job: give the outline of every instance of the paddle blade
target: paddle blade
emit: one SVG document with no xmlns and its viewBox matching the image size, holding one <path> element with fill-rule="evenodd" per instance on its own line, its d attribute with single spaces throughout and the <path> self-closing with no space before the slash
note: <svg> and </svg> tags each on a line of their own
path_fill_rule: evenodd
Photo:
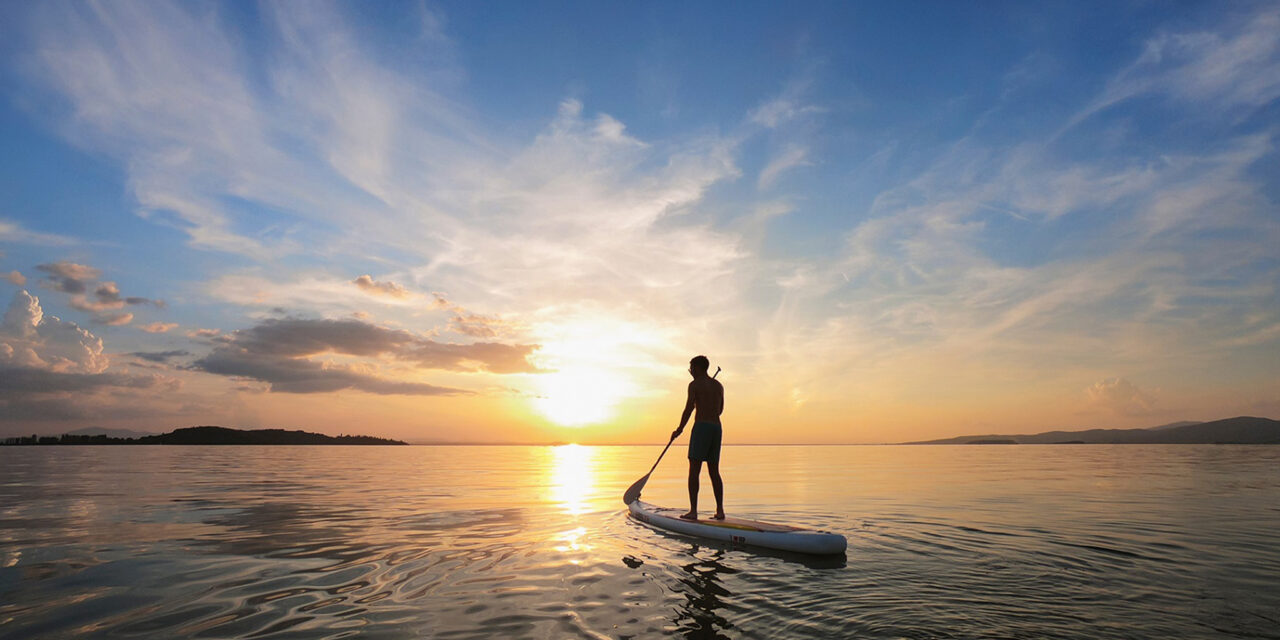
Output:
<svg viewBox="0 0 1280 640">
<path fill-rule="evenodd" d="M 649 478 L 650 474 L 646 474 L 628 488 L 623 497 L 623 503 L 629 505 L 639 499 L 642 491 Z"/>
</svg>

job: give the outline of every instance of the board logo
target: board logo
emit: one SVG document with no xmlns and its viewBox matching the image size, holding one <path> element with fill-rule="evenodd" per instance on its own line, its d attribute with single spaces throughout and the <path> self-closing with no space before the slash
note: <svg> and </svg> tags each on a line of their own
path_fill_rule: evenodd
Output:
<svg viewBox="0 0 1280 640">
<path fill-rule="evenodd" d="M 745 536 L 732 535 L 731 537 L 733 542 L 738 543 L 745 543 L 746 539 Z"/>
</svg>

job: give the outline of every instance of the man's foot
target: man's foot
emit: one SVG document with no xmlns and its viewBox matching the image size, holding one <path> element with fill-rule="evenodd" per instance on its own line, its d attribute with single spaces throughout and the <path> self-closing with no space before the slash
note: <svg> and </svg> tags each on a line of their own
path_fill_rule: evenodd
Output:
<svg viewBox="0 0 1280 640">
<path fill-rule="evenodd" d="M 689 520 L 697 520 L 697 515 L 695 511 L 691 511 L 686 513 L 679 516 L 679 518 Z"/>
<path fill-rule="evenodd" d="M 725 519 L 725 515 L 723 511 L 717 511 L 715 515 L 712 516 L 712 519 L 717 520 L 723 520 Z"/>
</svg>

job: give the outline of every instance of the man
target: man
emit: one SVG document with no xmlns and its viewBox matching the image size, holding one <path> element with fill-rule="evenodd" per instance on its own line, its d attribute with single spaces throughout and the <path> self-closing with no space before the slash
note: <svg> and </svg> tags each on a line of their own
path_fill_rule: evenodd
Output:
<svg viewBox="0 0 1280 640">
<path fill-rule="evenodd" d="M 724 520 L 725 516 L 723 506 L 723 486 L 718 467 L 722 433 L 720 419 L 724 403 L 724 388 L 714 377 L 708 375 L 709 361 L 705 356 L 699 355 L 691 359 L 689 371 L 693 378 L 688 387 L 688 399 L 681 418 L 680 425 L 672 434 L 673 440 L 681 434 L 691 415 L 695 416 L 688 452 L 689 465 L 688 486 L 691 509 L 679 517 L 696 521 L 701 464 L 706 462 L 713 489 L 717 507 L 714 519 Z"/>
</svg>

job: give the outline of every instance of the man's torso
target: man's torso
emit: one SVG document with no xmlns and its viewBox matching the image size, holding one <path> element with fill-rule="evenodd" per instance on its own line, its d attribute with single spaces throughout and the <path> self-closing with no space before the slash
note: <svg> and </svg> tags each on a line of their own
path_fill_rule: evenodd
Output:
<svg viewBox="0 0 1280 640">
<path fill-rule="evenodd" d="M 694 397 L 695 407 L 694 422 L 706 422 L 719 424 L 724 402 L 724 393 L 723 386 L 717 381 L 708 377 L 694 380 L 690 384 L 690 390 Z"/>
</svg>

